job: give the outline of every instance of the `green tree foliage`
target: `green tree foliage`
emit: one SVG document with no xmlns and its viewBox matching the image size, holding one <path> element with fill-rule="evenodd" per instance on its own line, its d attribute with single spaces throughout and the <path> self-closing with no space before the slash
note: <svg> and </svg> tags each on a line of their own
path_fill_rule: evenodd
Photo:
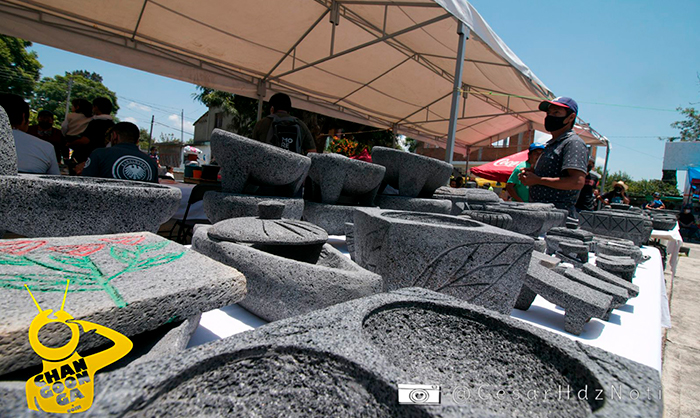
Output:
<svg viewBox="0 0 700 418">
<path fill-rule="evenodd" d="M 30 98 L 34 91 L 35 86 L 40 76 L 40 70 L 42 66 L 38 60 L 38 56 L 36 52 L 27 50 L 32 44 L 28 41 L 4 35 L 0 35 L 0 92 L 17 94 L 25 98 Z"/>
<path fill-rule="evenodd" d="M 194 99 L 209 107 L 217 107 L 222 109 L 225 114 L 232 117 L 232 122 L 224 128 L 230 131 L 246 137 L 252 136 L 252 132 L 256 122 L 257 114 L 257 100 L 238 95 L 201 86 L 197 86 L 198 92 L 193 94 Z"/>
<path fill-rule="evenodd" d="M 602 193 L 607 193 L 613 189 L 613 184 L 618 181 L 623 181 L 628 187 L 628 194 L 632 196 L 647 196 L 651 195 L 655 192 L 659 192 L 663 196 L 680 196 L 678 189 L 673 185 L 658 179 L 645 179 L 637 181 L 633 180 L 629 174 L 623 171 L 616 171 L 618 172 L 609 173 L 606 180 L 605 189 Z M 600 174 L 602 179 L 602 168 L 597 167 L 594 170 Z"/>
<path fill-rule="evenodd" d="M 676 140 L 683 141 L 696 141 L 700 140 L 700 112 L 694 108 L 680 108 L 676 108 L 681 114 L 685 116 L 685 120 L 677 121 L 671 124 L 671 127 L 679 130 L 679 136 L 666 138 L 671 142 Z"/>
<path fill-rule="evenodd" d="M 138 144 L 140 149 L 145 150 L 149 150 L 150 152 L 150 144 L 155 141 L 151 141 L 150 138 L 149 131 L 143 128 L 139 128 L 139 140 Z"/>
<path fill-rule="evenodd" d="M 113 107 L 113 114 L 117 114 L 118 107 L 116 93 L 109 89 L 101 82 L 102 78 L 99 74 L 87 72 L 83 70 L 66 72 L 65 76 L 57 75 L 53 77 L 44 77 L 38 84 L 35 90 L 35 95 L 31 102 L 31 107 L 35 110 L 49 110 L 55 114 L 55 119 L 59 124 L 65 119 L 65 111 L 69 80 L 73 78 L 73 85 L 71 91 L 71 100 L 78 98 L 83 98 L 90 101 L 97 97 L 107 97 L 112 101 Z"/>
</svg>

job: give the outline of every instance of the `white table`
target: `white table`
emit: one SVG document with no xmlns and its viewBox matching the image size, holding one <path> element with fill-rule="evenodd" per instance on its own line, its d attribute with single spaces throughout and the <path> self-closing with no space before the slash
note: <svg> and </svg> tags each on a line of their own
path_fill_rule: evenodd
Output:
<svg viewBox="0 0 700 418">
<path fill-rule="evenodd" d="M 583 334 L 575 336 L 564 331 L 564 311 L 538 295 L 528 311 L 513 310 L 510 316 L 536 326 L 586 344 L 598 347 L 610 352 L 652 367 L 661 371 L 661 329 L 663 325 L 670 326 L 670 318 L 665 288 L 661 257 L 658 249 L 643 247 L 643 253 L 651 258 L 638 266 L 633 282 L 640 287 L 640 294 L 635 298 L 630 299 L 626 305 L 613 311 L 608 322 L 597 319 L 593 319 L 585 325 Z M 190 341 L 189 346 L 194 346 L 257 328 L 266 322 L 236 304 L 227 307 L 203 313 L 199 326 Z M 349 257 L 344 236 L 330 236 L 328 242 Z"/>
<path fill-rule="evenodd" d="M 666 241 L 666 246 L 669 266 L 671 267 L 672 279 L 675 278 L 679 256 L 680 249 L 683 244 L 683 241 L 678 224 L 676 224 L 675 228 L 670 231 L 652 230 L 651 239 L 656 239 Z"/>
</svg>

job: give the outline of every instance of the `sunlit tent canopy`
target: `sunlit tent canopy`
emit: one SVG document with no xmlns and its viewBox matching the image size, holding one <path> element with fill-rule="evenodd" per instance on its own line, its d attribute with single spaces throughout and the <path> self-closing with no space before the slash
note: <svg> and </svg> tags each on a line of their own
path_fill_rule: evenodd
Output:
<svg viewBox="0 0 700 418">
<path fill-rule="evenodd" d="M 345 1 L 299 0 L 121 0 L 117 1 L 57 0 L 0 0 L 0 32 L 133 68 L 250 97 L 267 99 L 277 91 L 292 95 L 294 107 L 394 131 L 431 144 L 449 148 L 448 136 L 454 139 L 454 151 L 464 154 L 470 145 L 484 145 L 532 129 L 544 131 L 542 113 L 536 110 L 541 97 L 554 98 L 553 94 L 503 42 L 469 3 L 457 0 Z M 588 144 L 601 145 L 601 136 L 579 119 L 578 132 Z M 455 119 L 454 134 L 450 136 L 451 110 Z"/>
</svg>

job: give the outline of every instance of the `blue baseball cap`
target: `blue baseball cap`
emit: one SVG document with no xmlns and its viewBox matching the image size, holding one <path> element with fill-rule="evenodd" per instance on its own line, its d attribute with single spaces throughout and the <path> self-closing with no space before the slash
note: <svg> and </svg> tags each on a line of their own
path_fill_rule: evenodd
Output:
<svg viewBox="0 0 700 418">
<path fill-rule="evenodd" d="M 537 149 L 543 149 L 545 148 L 545 144 L 539 143 L 532 143 L 529 147 L 529 151 L 531 151 Z"/>
<path fill-rule="evenodd" d="M 550 105 L 554 105 L 564 107 L 569 109 L 573 111 L 577 116 L 578 112 L 578 106 L 575 100 L 571 98 L 567 97 L 558 97 L 550 101 L 542 101 L 539 105 L 539 111 L 547 111 Z"/>
</svg>

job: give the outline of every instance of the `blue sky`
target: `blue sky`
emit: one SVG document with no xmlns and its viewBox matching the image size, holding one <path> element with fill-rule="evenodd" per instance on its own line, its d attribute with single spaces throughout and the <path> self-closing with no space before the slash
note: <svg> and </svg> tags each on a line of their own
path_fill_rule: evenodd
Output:
<svg viewBox="0 0 700 418">
<path fill-rule="evenodd" d="M 672 2 L 633 0 L 569 2 L 505 0 L 473 0 L 472 4 L 505 42 L 556 95 L 569 96 L 578 101 L 581 117 L 613 143 L 609 166 L 611 171 L 624 170 L 636 179 L 661 177 L 664 143 L 656 138 L 677 134 L 669 125 L 681 117 L 675 110 L 679 106 L 700 106 L 700 24 L 700 0 L 679 0 Z M 103 76 L 105 85 L 118 94 L 119 118 L 135 122 L 141 127 L 149 127 L 151 115 L 155 115 L 154 137 L 159 138 L 161 132 L 180 136 L 180 110 L 185 112 L 185 139 L 191 138 L 192 124 L 206 109 L 192 99 L 194 85 L 158 76 L 40 45 L 33 44 L 43 68 L 41 76 L 51 76 L 78 69 L 97 72 Z M 685 177 L 679 173 L 679 181 Z"/>
</svg>

